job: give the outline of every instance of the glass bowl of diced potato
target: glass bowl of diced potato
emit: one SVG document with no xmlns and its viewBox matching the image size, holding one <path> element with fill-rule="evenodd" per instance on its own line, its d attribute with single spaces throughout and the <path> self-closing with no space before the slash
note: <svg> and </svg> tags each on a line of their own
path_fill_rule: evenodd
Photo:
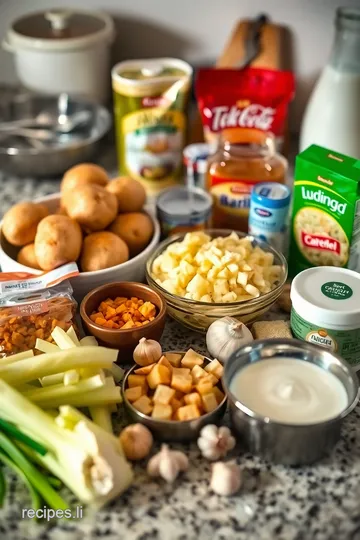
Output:
<svg viewBox="0 0 360 540">
<path fill-rule="evenodd" d="M 274 304 L 281 293 L 286 282 L 288 269 L 285 256 L 265 242 L 259 241 L 249 235 L 231 230 L 217 229 L 206 230 L 172 236 L 160 243 L 147 262 L 146 273 L 148 284 L 165 298 L 169 315 L 182 324 L 196 331 L 205 332 L 212 322 L 224 316 L 230 316 L 238 319 L 245 323 L 250 323 L 264 314 Z"/>
<path fill-rule="evenodd" d="M 125 409 L 132 422 L 139 422 L 147 426 L 158 440 L 181 442 L 195 440 L 203 426 L 209 424 L 219 424 L 225 414 L 227 402 L 222 386 L 221 379 L 223 372 L 223 367 L 217 359 L 212 360 L 199 354 L 190 348 L 188 351 L 172 351 L 164 353 L 158 362 L 149 366 L 141 367 L 137 365 L 133 366 L 124 377 L 122 388 Z"/>
</svg>

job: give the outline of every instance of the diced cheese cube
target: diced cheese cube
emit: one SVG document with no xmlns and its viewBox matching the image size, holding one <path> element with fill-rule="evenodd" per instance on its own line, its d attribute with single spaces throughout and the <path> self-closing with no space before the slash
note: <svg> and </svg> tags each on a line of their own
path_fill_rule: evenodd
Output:
<svg viewBox="0 0 360 540">
<path fill-rule="evenodd" d="M 160 403 L 155 403 L 151 416 L 156 419 L 163 420 L 170 420 L 173 414 L 172 407 L 168 404 L 165 405 Z"/>
<path fill-rule="evenodd" d="M 143 395 L 137 400 L 132 404 L 136 409 L 146 415 L 150 414 L 153 408 L 151 401 L 149 397 L 145 395 Z"/>
<path fill-rule="evenodd" d="M 159 365 L 165 365 L 169 370 L 171 374 L 173 368 L 171 364 L 165 355 L 163 355 L 157 363 Z"/>
<path fill-rule="evenodd" d="M 183 367 L 178 367 L 180 368 L 174 367 L 173 370 L 173 374 L 181 376 L 185 376 L 190 375 L 191 370 L 189 369 L 191 368 Z"/>
<path fill-rule="evenodd" d="M 206 378 L 202 378 L 195 387 L 198 393 L 202 394 L 206 394 L 211 392 L 212 391 L 213 385 L 209 380 L 203 380 Z"/>
<path fill-rule="evenodd" d="M 194 404 L 198 406 L 199 408 L 199 410 L 202 406 L 202 402 L 200 394 L 197 392 L 192 392 L 184 396 L 184 401 L 187 405 Z"/>
<path fill-rule="evenodd" d="M 147 391 L 148 387 L 146 376 L 142 375 L 136 375 L 130 374 L 127 381 L 128 383 L 129 388 L 138 386 L 142 387 L 142 392 L 144 395 Z"/>
<path fill-rule="evenodd" d="M 224 369 L 221 363 L 216 359 L 213 359 L 204 369 L 205 371 L 214 375 L 219 379 L 222 377 Z"/>
<path fill-rule="evenodd" d="M 200 412 L 198 408 L 195 404 L 191 404 L 179 408 L 176 412 L 176 418 L 181 421 L 186 421 L 194 419 L 200 417 Z"/>
<path fill-rule="evenodd" d="M 153 402 L 156 403 L 160 403 L 166 405 L 168 405 L 175 394 L 175 390 L 171 388 L 168 386 L 160 384 L 161 385 L 158 385 L 155 391 L 153 398 Z"/>
<path fill-rule="evenodd" d="M 178 375 L 173 373 L 171 381 L 171 387 L 182 392 L 186 394 L 190 392 L 192 388 L 192 379 L 191 375 Z"/>
<path fill-rule="evenodd" d="M 171 377 L 170 370 L 165 366 L 156 364 L 150 373 L 147 377 L 147 381 L 150 388 L 154 389 L 160 384 L 170 385 Z"/>
<path fill-rule="evenodd" d="M 175 353 L 165 353 L 164 355 L 173 367 L 179 367 L 181 363 L 182 355 L 183 354 Z"/>
<path fill-rule="evenodd" d="M 198 365 L 195 365 L 191 371 L 192 378 L 193 382 L 195 385 L 199 382 L 201 378 L 206 377 L 207 373 L 203 368 Z"/>
<path fill-rule="evenodd" d="M 125 396 L 128 400 L 129 402 L 133 402 L 139 399 L 143 394 L 143 388 L 140 386 L 135 386 L 137 387 L 127 388 L 125 391 Z"/>
<path fill-rule="evenodd" d="M 219 386 L 214 386 L 212 389 L 212 393 L 214 394 L 218 404 L 220 404 L 224 398 L 225 396 L 223 392 L 217 387 Z"/>
<path fill-rule="evenodd" d="M 149 374 L 154 366 L 155 366 L 155 363 L 153 363 L 148 365 L 134 370 L 134 373 L 138 375 L 143 375 L 145 376 Z"/>
<path fill-rule="evenodd" d="M 217 400 L 213 392 L 205 394 L 201 395 L 204 410 L 208 413 L 212 411 L 217 408 L 218 405 Z"/>
<path fill-rule="evenodd" d="M 181 366 L 192 369 L 195 365 L 197 365 L 201 366 L 204 362 L 204 357 L 201 355 L 197 353 L 192 349 L 190 348 L 183 357 L 181 361 Z"/>
<path fill-rule="evenodd" d="M 214 387 L 219 382 L 217 377 L 212 373 L 206 373 L 208 374 L 199 381 L 206 383 L 204 382 L 210 382 Z"/>
</svg>

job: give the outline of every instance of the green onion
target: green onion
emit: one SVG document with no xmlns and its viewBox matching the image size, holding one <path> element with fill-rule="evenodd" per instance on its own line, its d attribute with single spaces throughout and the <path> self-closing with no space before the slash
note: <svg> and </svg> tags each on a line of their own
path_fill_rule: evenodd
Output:
<svg viewBox="0 0 360 540">
<path fill-rule="evenodd" d="M 15 425 L 4 420 L 0 418 L 0 429 L 2 428 L 7 434 L 20 441 L 28 445 L 28 446 L 42 455 L 46 455 L 48 451 L 45 447 L 34 440 L 19 430 Z"/>
<path fill-rule="evenodd" d="M 5 496 L 6 492 L 6 483 L 4 474 L 2 469 L 0 466 L 0 508 L 4 507 L 3 506 Z"/>
<path fill-rule="evenodd" d="M 0 450 L 0 461 L 2 462 L 10 468 L 23 480 L 27 487 L 29 491 L 31 498 L 32 502 L 31 504 L 33 509 L 36 510 L 40 509 L 42 505 L 42 501 L 40 496 L 38 492 L 36 491 L 24 472 L 23 472 L 21 468 L 16 465 L 13 461 L 2 452 Z M 4 494 L 5 496 L 5 491 Z"/>
<path fill-rule="evenodd" d="M 0 447 L 23 472 L 26 476 L 31 484 L 39 493 L 48 505 L 55 509 L 68 509 L 69 507 L 62 497 L 51 487 L 45 475 L 39 472 L 11 440 L 4 434 L 0 432 Z"/>
</svg>

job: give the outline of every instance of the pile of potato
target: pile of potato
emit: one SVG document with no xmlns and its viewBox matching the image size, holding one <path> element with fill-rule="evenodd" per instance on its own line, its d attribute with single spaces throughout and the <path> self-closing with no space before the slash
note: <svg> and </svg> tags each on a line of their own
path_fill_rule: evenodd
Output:
<svg viewBox="0 0 360 540">
<path fill-rule="evenodd" d="M 29 202 L 23 202 L 15 205 L 4 215 L 2 233 L 10 244 L 21 248 L 18 253 L 17 261 L 22 264 L 37 269 L 48 271 L 69 262 L 76 261 L 83 272 L 102 270 L 122 263 L 140 253 L 149 243 L 153 235 L 153 223 L 150 217 L 142 211 L 146 198 L 145 190 L 139 182 L 127 177 L 121 177 L 110 181 L 104 168 L 88 163 L 75 166 L 66 172 L 61 182 L 61 203 L 55 214 L 50 215 L 46 205 Z"/>
</svg>

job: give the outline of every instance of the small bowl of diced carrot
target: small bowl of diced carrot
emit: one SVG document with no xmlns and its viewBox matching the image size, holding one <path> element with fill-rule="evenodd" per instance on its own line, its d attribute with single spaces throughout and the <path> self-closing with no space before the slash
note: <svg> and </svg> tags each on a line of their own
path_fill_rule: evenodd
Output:
<svg viewBox="0 0 360 540">
<path fill-rule="evenodd" d="M 141 338 L 159 340 L 164 329 L 166 314 L 166 306 L 161 296 L 146 285 L 133 282 L 115 282 L 98 287 L 87 294 L 80 305 L 80 313 L 85 331 L 98 339 L 100 343 L 109 347 L 120 349 L 118 361 L 127 361 Z"/>
<path fill-rule="evenodd" d="M 226 399 L 221 382 L 223 367 L 217 359 L 212 360 L 201 355 L 192 349 L 186 351 L 177 351 L 165 352 L 158 361 L 148 366 L 141 367 L 137 365 L 133 366 L 125 376 L 122 388 L 125 408 L 131 420 L 146 425 L 158 440 L 185 442 L 196 439 L 203 426 L 207 424 L 220 424 L 226 410 Z"/>
</svg>

